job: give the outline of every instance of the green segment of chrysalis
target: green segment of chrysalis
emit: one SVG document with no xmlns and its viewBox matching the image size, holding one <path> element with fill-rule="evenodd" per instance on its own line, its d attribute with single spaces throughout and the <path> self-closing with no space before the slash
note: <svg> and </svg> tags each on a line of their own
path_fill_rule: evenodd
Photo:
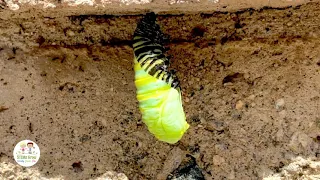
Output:
<svg viewBox="0 0 320 180">
<path fill-rule="evenodd" d="M 173 73 L 168 71 L 169 59 L 164 54 L 165 50 L 163 44 L 165 40 L 165 36 L 161 31 L 159 26 L 156 22 L 156 17 L 154 13 L 148 13 L 138 24 L 137 28 L 134 34 L 133 46 L 135 58 L 134 59 L 135 83 L 137 90 L 137 98 L 139 102 L 139 108 L 142 114 L 142 120 L 147 126 L 149 131 L 158 139 L 165 142 L 173 144 L 180 140 L 189 127 L 189 125 L 186 121 L 185 115 L 182 104 L 180 87 L 178 78 Z"/>
</svg>

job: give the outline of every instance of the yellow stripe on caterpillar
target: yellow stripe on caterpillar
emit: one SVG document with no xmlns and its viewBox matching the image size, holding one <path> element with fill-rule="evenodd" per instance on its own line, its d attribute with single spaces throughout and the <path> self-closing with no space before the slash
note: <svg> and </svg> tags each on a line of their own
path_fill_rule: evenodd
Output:
<svg viewBox="0 0 320 180">
<path fill-rule="evenodd" d="M 168 72 L 167 67 L 169 60 L 163 55 L 164 51 L 163 45 L 164 39 L 164 34 L 160 31 L 160 27 L 156 23 L 155 13 L 148 13 L 138 24 L 137 28 L 135 31 L 133 41 L 135 81 L 135 85 L 137 89 L 137 99 L 139 102 L 139 108 L 142 115 L 142 120 L 147 126 L 149 131 L 159 140 L 172 144 L 178 142 L 189 127 L 189 125 L 186 121 L 181 99 L 181 93 L 178 80 L 175 75 Z"/>
</svg>

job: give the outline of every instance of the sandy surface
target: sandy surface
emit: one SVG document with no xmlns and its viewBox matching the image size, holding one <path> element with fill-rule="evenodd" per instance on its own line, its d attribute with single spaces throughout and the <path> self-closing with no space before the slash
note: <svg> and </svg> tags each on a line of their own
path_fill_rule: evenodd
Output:
<svg viewBox="0 0 320 180">
<path fill-rule="evenodd" d="M 1 18 L 10 18 L 18 16 L 21 17 L 32 16 L 36 14 L 44 16 L 57 17 L 75 15 L 86 15 L 84 14 L 97 15 L 109 14 L 116 15 L 126 15 L 139 14 L 151 11 L 153 11 L 159 14 L 189 14 L 202 13 L 225 12 L 236 11 L 248 9 L 258 9 L 266 7 L 270 7 L 278 9 L 284 8 L 290 6 L 297 6 L 311 2 L 319 2 L 319 0 L 40 0 L 1 0 L 4 2 L 0 2 L 0 9 L 9 9 L 14 11 L 2 14 Z"/>
<path fill-rule="evenodd" d="M 206 179 L 258 179 L 282 172 L 298 156 L 318 162 L 320 154 L 320 31 L 320 3 L 309 3 L 298 7 L 253 9 L 231 12 L 218 12 L 206 14 L 159 16 L 159 23 L 165 32 L 171 36 L 171 41 L 169 54 L 173 56 L 172 65 L 181 81 L 184 105 L 190 128 L 182 140 L 177 145 L 169 145 L 156 140 L 142 123 L 135 96 L 133 64 L 133 55 L 130 43 L 139 15 L 112 16 L 106 15 L 95 15 L 45 16 L 37 12 L 14 15 L 10 12 L 0 11 L 0 104 L 3 108 L 0 113 L 0 162 L 15 164 L 12 153 L 14 147 L 20 140 L 29 139 L 39 144 L 41 152 L 40 161 L 30 169 L 47 178 L 84 179 L 100 177 L 108 171 L 123 173 L 130 179 L 163 179 L 179 165 L 186 154 L 192 155 L 203 172 Z M 316 167 L 307 172 L 313 174 L 320 174 L 320 168 Z M 0 167 L 12 167 L 8 164 Z"/>
</svg>

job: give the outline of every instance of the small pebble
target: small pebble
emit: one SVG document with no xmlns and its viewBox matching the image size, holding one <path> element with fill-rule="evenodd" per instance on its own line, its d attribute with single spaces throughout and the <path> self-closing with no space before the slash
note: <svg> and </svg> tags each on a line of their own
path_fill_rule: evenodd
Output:
<svg viewBox="0 0 320 180">
<path fill-rule="evenodd" d="M 226 125 L 225 124 L 224 122 L 220 121 L 209 121 L 206 125 L 206 129 L 210 131 L 215 131 L 213 130 L 220 131 L 224 130 Z"/>
<path fill-rule="evenodd" d="M 235 147 L 233 151 L 232 149 L 232 153 L 234 157 L 239 157 L 244 155 L 244 152 L 241 148 L 237 147 L 236 148 Z"/>
<path fill-rule="evenodd" d="M 109 126 L 108 125 L 107 121 L 105 120 L 107 119 L 101 118 L 100 120 L 102 125 L 105 127 Z"/>
<path fill-rule="evenodd" d="M 206 122 L 205 118 L 201 117 L 199 118 L 201 123 L 203 124 L 207 123 Z"/>
<path fill-rule="evenodd" d="M 247 98 L 250 100 L 254 100 L 255 99 L 255 95 L 251 95 Z"/>
<path fill-rule="evenodd" d="M 129 84 L 124 80 L 122 80 L 122 84 L 125 85 Z"/>
<path fill-rule="evenodd" d="M 276 109 L 279 110 L 283 108 L 285 104 L 285 103 L 284 99 L 278 99 L 275 104 Z"/>
<path fill-rule="evenodd" d="M 74 36 L 75 34 L 73 31 L 69 30 L 67 32 L 68 37 L 69 36 Z"/>
<path fill-rule="evenodd" d="M 233 86 L 233 83 L 231 82 L 226 83 L 222 84 L 226 87 L 231 86 Z"/>
<path fill-rule="evenodd" d="M 242 109 L 244 105 L 244 104 L 240 99 L 236 104 L 235 108 L 238 110 Z"/>
<path fill-rule="evenodd" d="M 9 109 L 9 108 L 4 106 L 0 106 L 0 112 L 4 111 Z"/>
<path fill-rule="evenodd" d="M 225 163 L 225 159 L 222 157 L 218 155 L 214 155 L 213 158 L 213 165 L 218 166 L 219 166 Z"/>
<path fill-rule="evenodd" d="M 289 27 L 293 25 L 294 23 L 291 21 L 290 20 L 287 24 L 288 27 L 289 25 Z"/>
</svg>

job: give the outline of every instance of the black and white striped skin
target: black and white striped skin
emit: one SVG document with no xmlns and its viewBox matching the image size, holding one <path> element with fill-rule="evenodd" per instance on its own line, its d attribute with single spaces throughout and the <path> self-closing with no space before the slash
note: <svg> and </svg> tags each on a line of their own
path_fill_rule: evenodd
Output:
<svg viewBox="0 0 320 180">
<path fill-rule="evenodd" d="M 136 59 L 143 69 L 151 75 L 168 83 L 174 88 L 180 89 L 180 83 L 173 70 L 169 71 L 168 69 L 170 62 L 169 58 L 164 55 L 166 51 L 164 47 L 164 43 L 168 41 L 169 37 L 162 33 L 159 25 L 155 23 L 156 21 L 156 16 L 153 12 L 151 13 L 147 13 L 145 17 L 139 22 L 137 27 L 134 33 L 133 48 Z"/>
</svg>

